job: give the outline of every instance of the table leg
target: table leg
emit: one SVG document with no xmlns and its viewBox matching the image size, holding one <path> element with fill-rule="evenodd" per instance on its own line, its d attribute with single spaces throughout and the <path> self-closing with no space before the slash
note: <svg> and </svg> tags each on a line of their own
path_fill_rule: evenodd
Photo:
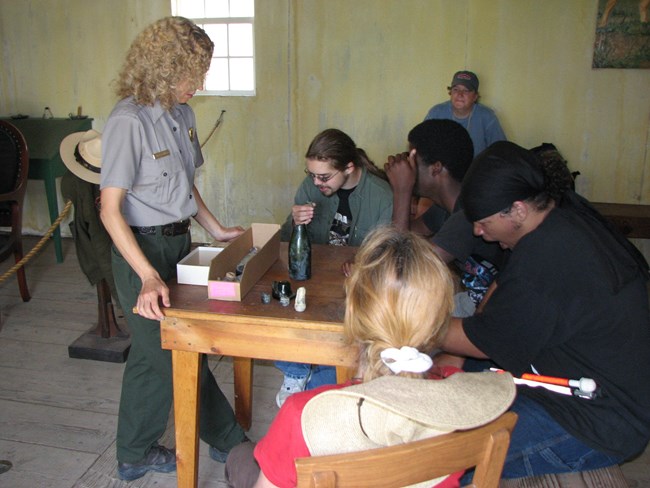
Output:
<svg viewBox="0 0 650 488">
<path fill-rule="evenodd" d="M 356 371 L 354 368 L 346 367 L 338 366 L 340 367 L 336 367 L 336 378 L 337 384 L 344 383 L 353 378 Z"/>
<path fill-rule="evenodd" d="M 253 362 L 251 358 L 235 357 L 233 359 L 235 402 L 235 414 L 238 422 L 245 431 L 249 430 L 251 425 L 252 411 L 252 390 L 253 368 Z"/>
<path fill-rule="evenodd" d="M 173 379 L 175 426 L 177 471 L 177 483 L 179 488 L 196 488 L 198 480 L 198 444 L 199 391 L 200 353 L 172 350 Z"/>
<path fill-rule="evenodd" d="M 44 181 L 47 201 L 50 218 L 50 222 L 53 223 L 58 217 L 59 212 L 58 209 L 56 187 L 56 178 L 51 167 L 48 165 L 45 171 Z M 62 263 L 63 261 L 62 243 L 60 229 L 58 226 L 54 231 L 53 236 L 57 263 Z"/>
</svg>

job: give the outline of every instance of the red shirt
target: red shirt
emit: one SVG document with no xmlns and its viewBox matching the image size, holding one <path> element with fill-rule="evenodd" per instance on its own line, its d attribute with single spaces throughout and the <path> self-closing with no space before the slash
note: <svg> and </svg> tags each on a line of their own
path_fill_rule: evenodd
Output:
<svg viewBox="0 0 650 488">
<path fill-rule="evenodd" d="M 296 458 L 310 456 L 302 431 L 301 422 L 302 411 L 309 400 L 318 394 L 325 391 L 347 387 L 356 383 L 348 382 L 340 385 L 325 385 L 315 389 L 294 394 L 287 399 L 271 424 L 267 433 L 258 443 L 255 448 L 254 455 L 262 471 L 268 480 L 280 488 L 294 488 L 297 482 L 294 462 Z M 456 488 L 460 487 L 459 480 L 464 472 L 459 472 L 451 475 L 436 486 L 436 488 Z M 441 379 L 462 370 L 450 367 L 443 367 L 435 374 L 430 374 L 429 379 Z"/>
</svg>

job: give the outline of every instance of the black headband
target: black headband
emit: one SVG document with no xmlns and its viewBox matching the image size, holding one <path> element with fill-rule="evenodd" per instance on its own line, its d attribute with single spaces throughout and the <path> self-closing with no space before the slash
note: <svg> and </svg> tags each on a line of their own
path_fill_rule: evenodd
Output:
<svg viewBox="0 0 650 488">
<path fill-rule="evenodd" d="M 545 192 L 549 193 L 541 161 L 531 152 L 510 142 L 501 141 L 492 145 L 476 157 L 463 182 L 460 198 L 467 217 L 472 223 L 508 208 L 516 201 L 524 201 Z M 639 272 L 648 280 L 648 264 L 643 256 L 634 245 L 590 205 L 588 201 L 568 188 L 556 203 L 560 208 L 578 217 L 582 222 L 583 229 L 591 235 L 595 247 L 601 256 L 613 290 L 617 293 L 624 285 L 636 277 Z"/>
<path fill-rule="evenodd" d="M 503 141 L 493 144 L 476 157 L 464 178 L 460 198 L 467 217 L 470 222 L 475 222 L 509 208 L 516 201 L 524 201 L 541 193 L 545 190 L 545 180 L 538 158 L 530 152 L 511 142 Z"/>
<path fill-rule="evenodd" d="M 76 160 L 80 165 L 89 170 L 95 173 L 100 174 L 101 172 L 101 168 L 93 165 L 89 163 L 83 158 L 79 152 L 78 147 L 78 143 L 75 147 L 74 156 Z"/>
</svg>

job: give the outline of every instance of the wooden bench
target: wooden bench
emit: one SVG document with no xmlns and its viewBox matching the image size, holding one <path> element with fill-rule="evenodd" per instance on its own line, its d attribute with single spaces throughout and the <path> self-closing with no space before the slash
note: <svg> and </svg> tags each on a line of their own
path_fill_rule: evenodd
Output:
<svg viewBox="0 0 650 488">
<path fill-rule="evenodd" d="M 507 480 L 501 480 L 499 488 L 630 488 L 619 466 L 615 465 L 607 468 L 581 472 L 539 476 Z"/>
<path fill-rule="evenodd" d="M 597 202 L 591 202 L 594 207 L 606 218 L 616 226 L 626 237 L 631 238 L 650 239 L 650 205 L 609 203 Z"/>
</svg>

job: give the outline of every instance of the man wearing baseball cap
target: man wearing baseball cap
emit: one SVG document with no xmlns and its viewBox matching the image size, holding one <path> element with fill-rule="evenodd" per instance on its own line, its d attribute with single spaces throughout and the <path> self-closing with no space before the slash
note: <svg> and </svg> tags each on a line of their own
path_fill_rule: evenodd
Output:
<svg viewBox="0 0 650 488">
<path fill-rule="evenodd" d="M 496 141 L 507 140 L 503 130 L 493 110 L 483 105 L 478 103 L 479 95 L 479 80 L 475 73 L 468 71 L 459 71 L 454 74 L 451 84 L 448 88 L 450 100 L 436 105 L 430 109 L 424 120 L 433 119 L 451 119 L 462 125 L 469 133 L 473 143 L 475 156 Z"/>
</svg>

